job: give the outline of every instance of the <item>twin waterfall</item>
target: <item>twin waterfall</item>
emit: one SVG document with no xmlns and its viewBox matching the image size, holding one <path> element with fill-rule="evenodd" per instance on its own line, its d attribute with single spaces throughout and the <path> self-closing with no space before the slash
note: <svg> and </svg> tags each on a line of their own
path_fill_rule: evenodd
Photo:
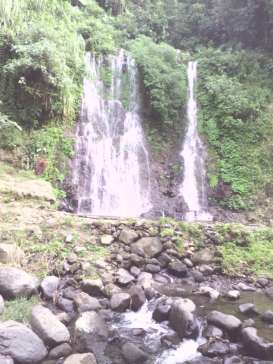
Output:
<svg viewBox="0 0 273 364">
<path fill-rule="evenodd" d="M 121 50 L 117 56 L 113 56 L 108 60 L 109 64 L 105 65 L 102 59 L 97 60 L 87 53 L 86 62 L 90 75 L 84 80 L 84 92 L 80 120 L 77 126 L 73 184 L 77 190 L 77 212 L 81 214 L 90 214 L 100 216 L 137 217 L 151 209 L 150 196 L 150 171 L 148 153 L 145 146 L 144 134 L 142 128 L 141 109 L 142 107 L 138 72 L 134 61 Z M 102 79 L 107 69 L 111 77 L 111 83 L 107 87 Z"/>
<path fill-rule="evenodd" d="M 84 81 L 84 91 L 80 119 L 77 125 L 76 136 L 75 157 L 73 167 L 73 183 L 77 208 L 77 213 L 87 215 L 125 217 L 138 217 L 152 209 L 151 196 L 151 182 L 149 158 L 142 126 L 142 104 L 139 75 L 137 67 L 133 59 L 121 49 L 118 54 L 107 59 L 99 59 L 87 53 L 86 60 L 88 75 Z M 197 131 L 197 105 L 195 97 L 195 87 L 197 79 L 197 62 L 190 62 L 188 68 L 189 93 L 187 110 L 189 123 L 181 155 L 184 160 L 184 180 L 180 189 L 180 193 L 188 207 L 188 211 L 183 218 L 187 220 L 211 220 L 211 215 L 206 211 L 207 201 L 205 182 L 204 149 Z"/>
<path fill-rule="evenodd" d="M 212 220 L 212 216 L 206 211 L 207 207 L 206 182 L 206 173 L 204 157 L 205 155 L 205 150 L 201 140 L 198 134 L 197 115 L 197 103 L 195 94 L 195 90 L 197 81 L 197 62 L 189 62 L 188 67 L 188 97 L 187 110 L 188 126 L 181 155 L 184 161 L 184 177 L 180 192 L 184 200 L 188 207 L 188 211 L 183 218 L 188 221 L 208 221 Z"/>
</svg>

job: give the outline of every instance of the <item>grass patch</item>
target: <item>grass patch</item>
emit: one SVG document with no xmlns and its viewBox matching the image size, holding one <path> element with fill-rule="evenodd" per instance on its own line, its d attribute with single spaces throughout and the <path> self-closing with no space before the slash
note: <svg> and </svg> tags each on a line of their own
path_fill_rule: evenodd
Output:
<svg viewBox="0 0 273 364">
<path fill-rule="evenodd" d="M 241 244 L 241 241 L 237 242 L 236 238 L 218 247 L 218 249 L 222 255 L 222 262 L 225 274 L 236 276 L 252 275 L 257 276 L 262 276 L 264 275 L 270 278 L 273 278 L 273 230 L 269 228 L 265 228 L 258 230 L 249 233 L 246 240 L 244 240 L 244 245 Z"/>
<path fill-rule="evenodd" d="M 4 311 L 2 315 L 0 315 L 0 319 L 3 321 L 12 320 L 24 323 L 28 322 L 30 318 L 32 308 L 39 303 L 39 298 L 38 296 L 34 296 L 29 299 L 25 298 L 20 298 L 13 300 L 9 301 L 5 301 L 5 307 Z"/>
</svg>

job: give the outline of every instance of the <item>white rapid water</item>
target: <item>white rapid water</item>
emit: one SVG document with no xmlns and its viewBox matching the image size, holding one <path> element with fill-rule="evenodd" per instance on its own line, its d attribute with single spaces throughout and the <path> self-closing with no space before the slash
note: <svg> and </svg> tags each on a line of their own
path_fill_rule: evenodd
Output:
<svg viewBox="0 0 273 364">
<path fill-rule="evenodd" d="M 203 221 L 212 221 L 212 216 L 207 210 L 206 179 L 206 174 L 204 157 L 205 153 L 203 144 L 198 134 L 197 121 L 197 103 L 195 94 L 195 90 L 197 81 L 197 61 L 193 62 L 189 62 L 188 67 L 188 97 L 187 110 L 188 126 L 181 155 L 184 161 L 184 179 L 180 190 L 180 194 L 183 198 L 188 207 L 188 211 L 185 216 L 185 220 L 192 221 L 200 220 Z"/>
<path fill-rule="evenodd" d="M 84 92 L 80 120 L 77 126 L 76 136 L 75 157 L 73 175 L 73 185 L 76 190 L 77 212 L 81 214 L 88 214 L 100 216 L 137 217 L 151 209 L 150 198 L 150 174 L 149 159 L 142 128 L 140 87 L 138 71 L 133 59 L 121 49 L 118 54 L 107 60 L 110 64 L 112 77 L 111 86 L 107 87 L 101 80 L 105 66 L 105 60 L 97 59 L 87 53 L 86 62 L 89 72 L 89 77 L 84 80 Z"/>
<path fill-rule="evenodd" d="M 119 330 L 123 328 L 139 328 L 144 329 L 146 333 L 144 342 L 147 347 L 158 345 L 158 347 L 162 347 L 161 341 L 161 337 L 174 332 L 168 326 L 167 322 L 158 323 L 152 318 L 153 310 L 153 301 L 147 302 L 141 307 L 139 311 L 135 312 L 132 311 L 121 314 L 118 323 L 114 326 Z M 183 340 L 176 348 L 172 348 L 164 351 L 155 359 L 155 364 L 180 364 L 198 357 L 201 356 L 197 349 L 204 341 L 200 336 L 197 340 L 187 339 Z"/>
</svg>

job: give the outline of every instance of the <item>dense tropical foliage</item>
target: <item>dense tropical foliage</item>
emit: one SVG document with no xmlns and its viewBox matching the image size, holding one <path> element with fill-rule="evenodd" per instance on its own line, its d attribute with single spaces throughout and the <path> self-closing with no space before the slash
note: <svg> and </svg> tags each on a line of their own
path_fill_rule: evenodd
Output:
<svg viewBox="0 0 273 364">
<path fill-rule="evenodd" d="M 273 0 L 97 0 L 0 0 L 0 147 L 10 149 L 21 146 L 33 165 L 37 157 L 44 157 L 50 161 L 47 178 L 56 181 L 64 178 L 55 156 L 70 156 L 72 148 L 65 132 L 77 120 L 82 90 L 82 83 L 85 72 L 84 55 L 87 50 L 99 55 L 112 53 L 121 45 L 132 52 L 141 70 L 146 101 L 145 110 L 146 130 L 158 147 L 167 145 L 169 140 L 181 138 L 181 131 L 185 127 L 186 73 L 186 62 L 192 58 L 199 60 L 199 79 L 198 90 L 200 131 L 208 147 L 208 172 L 212 202 L 233 210 L 251 209 L 261 201 L 270 207 L 273 197 L 273 139 L 272 131 L 273 61 L 270 53 L 273 49 Z M 61 149 L 57 147 L 58 142 L 68 147 Z"/>
</svg>

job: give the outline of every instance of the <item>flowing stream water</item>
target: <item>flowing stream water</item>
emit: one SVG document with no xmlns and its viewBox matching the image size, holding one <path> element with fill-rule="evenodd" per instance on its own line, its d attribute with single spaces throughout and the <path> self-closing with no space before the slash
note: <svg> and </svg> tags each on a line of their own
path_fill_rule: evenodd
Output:
<svg viewBox="0 0 273 364">
<path fill-rule="evenodd" d="M 196 87 L 197 79 L 197 62 L 193 61 L 188 63 L 188 97 L 187 110 L 188 126 L 181 155 L 184 161 L 184 179 L 181 187 L 180 192 L 188 208 L 188 211 L 185 216 L 185 220 L 192 221 L 198 220 L 204 221 L 208 221 L 212 220 L 212 216 L 207 210 L 206 178 L 206 172 L 204 156 L 205 156 L 205 148 L 198 134 L 197 113 Z"/>
<path fill-rule="evenodd" d="M 137 217 L 151 209 L 150 196 L 150 173 L 149 158 L 145 143 L 141 113 L 142 105 L 138 70 L 134 60 L 121 49 L 118 54 L 106 60 L 96 58 L 90 54 L 85 57 L 89 75 L 84 79 L 84 91 L 80 119 L 77 126 L 76 136 L 75 157 L 73 169 L 73 185 L 76 190 L 77 212 L 81 214 L 90 214 L 100 216 Z M 108 78 L 108 85 L 101 80 L 106 77 Z M 108 61 L 108 68 L 105 66 Z"/>
</svg>

